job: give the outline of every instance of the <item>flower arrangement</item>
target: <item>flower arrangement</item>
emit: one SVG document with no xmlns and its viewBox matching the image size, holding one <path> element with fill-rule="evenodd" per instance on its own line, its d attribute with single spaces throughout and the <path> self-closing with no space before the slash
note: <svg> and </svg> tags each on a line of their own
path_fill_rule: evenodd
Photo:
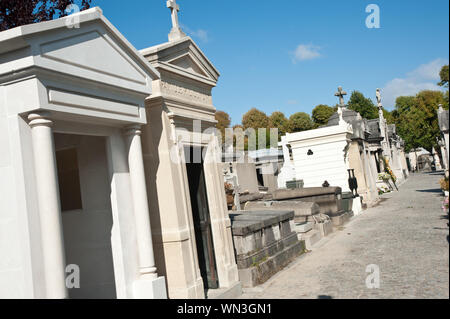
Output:
<svg viewBox="0 0 450 319">
<path fill-rule="evenodd" d="M 440 178 L 439 184 L 440 182 L 440 186 L 443 191 L 447 191 L 448 193 L 449 189 L 449 179 L 447 178 L 442 178 L 441 180 Z"/>
<path fill-rule="evenodd" d="M 234 204 L 233 186 L 232 184 L 225 182 L 224 186 L 225 190 L 227 203 L 228 207 L 232 207 Z"/>
<path fill-rule="evenodd" d="M 443 205 L 442 206 L 443 212 L 448 214 L 449 212 L 449 198 L 448 196 L 446 197 L 445 198 L 443 202 Z"/>
<path fill-rule="evenodd" d="M 384 181 L 384 182 L 388 182 L 391 178 L 390 174 L 386 173 L 379 173 L 378 175 L 378 179 Z"/>
<path fill-rule="evenodd" d="M 389 174 L 391 178 L 395 185 L 396 179 L 396 177 L 391 168 L 390 169 L 389 161 L 384 155 L 382 158 L 385 170 L 385 173 Z"/>
<path fill-rule="evenodd" d="M 382 185 L 378 187 L 378 194 L 381 195 L 385 193 L 387 193 L 391 192 L 391 190 L 388 186 L 384 185 Z"/>
</svg>

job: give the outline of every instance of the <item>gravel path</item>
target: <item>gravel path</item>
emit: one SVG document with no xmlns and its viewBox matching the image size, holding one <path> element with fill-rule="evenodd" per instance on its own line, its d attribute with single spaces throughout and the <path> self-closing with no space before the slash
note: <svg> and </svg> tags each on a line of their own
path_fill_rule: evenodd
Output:
<svg viewBox="0 0 450 319">
<path fill-rule="evenodd" d="M 353 219 L 341 229 L 322 240 L 312 251 L 300 257 L 264 284 L 256 288 L 246 289 L 242 298 L 288 298 L 292 299 L 305 298 L 449 298 L 449 238 L 448 219 L 441 210 L 442 195 L 438 182 L 442 175 L 438 173 L 414 174 L 400 187 L 399 191 L 383 195 L 379 205 L 369 209 Z M 372 264 L 379 266 L 380 287 L 369 289 L 366 285 L 366 267 Z"/>
</svg>

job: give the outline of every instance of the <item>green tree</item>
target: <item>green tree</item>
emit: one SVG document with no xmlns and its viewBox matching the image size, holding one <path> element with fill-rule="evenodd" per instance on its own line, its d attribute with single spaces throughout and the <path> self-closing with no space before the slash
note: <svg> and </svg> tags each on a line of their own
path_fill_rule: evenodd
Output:
<svg viewBox="0 0 450 319">
<path fill-rule="evenodd" d="M 289 131 L 292 132 L 299 132 L 309 130 L 314 128 L 314 123 L 311 118 L 309 114 L 303 112 L 299 112 L 290 116 L 289 121 Z"/>
<path fill-rule="evenodd" d="M 438 85 L 448 89 L 444 92 L 444 95 L 447 105 L 449 102 L 449 89 L 448 91 L 449 85 L 449 65 L 446 65 L 442 67 L 439 75 L 441 80 L 438 84 Z"/>
<path fill-rule="evenodd" d="M 384 109 L 383 108 L 383 113 L 384 117 L 386 120 L 388 124 L 395 124 L 396 122 L 396 120 L 395 115 L 397 114 L 393 112 L 395 111 L 389 112 L 388 110 Z"/>
<path fill-rule="evenodd" d="M 401 97 L 397 97 L 396 102 L 396 106 L 395 104 L 396 111 L 400 113 L 404 113 L 410 111 L 413 106 L 414 106 L 415 100 L 415 96 L 399 96 Z"/>
<path fill-rule="evenodd" d="M 284 135 L 289 131 L 289 121 L 286 117 L 282 112 L 276 111 L 277 112 L 273 112 L 269 118 L 269 124 L 271 128 L 277 128 L 278 130 L 278 136 L 279 138 Z"/>
<path fill-rule="evenodd" d="M 370 99 L 365 97 L 361 92 L 357 91 L 353 91 L 349 101 L 348 104 L 348 108 L 355 111 L 360 113 L 361 116 L 367 119 L 373 119 L 378 118 L 378 109 Z"/>
<path fill-rule="evenodd" d="M 333 107 L 327 106 L 329 105 L 320 104 L 315 107 L 312 112 L 312 119 L 315 124 L 315 128 L 316 127 L 322 126 L 327 124 L 330 117 L 335 113 L 336 109 Z"/>
<path fill-rule="evenodd" d="M 431 152 L 432 147 L 438 148 L 436 139 L 440 134 L 437 116 L 437 110 L 440 104 L 444 105 L 448 109 L 444 94 L 440 91 L 425 90 L 420 92 L 414 97 L 399 97 L 396 101 L 396 109 L 394 113 L 395 117 L 395 121 L 399 135 L 405 140 L 405 147 L 408 152 L 411 148 L 423 147 Z"/>
<path fill-rule="evenodd" d="M 440 86 L 448 88 L 449 86 L 449 65 L 446 65 L 442 67 L 439 75 L 441 80 L 438 84 Z"/>
</svg>

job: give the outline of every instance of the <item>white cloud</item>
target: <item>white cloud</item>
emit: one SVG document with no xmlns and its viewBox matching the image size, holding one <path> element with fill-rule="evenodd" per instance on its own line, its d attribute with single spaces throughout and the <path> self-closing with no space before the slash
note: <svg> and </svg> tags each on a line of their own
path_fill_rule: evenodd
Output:
<svg viewBox="0 0 450 319">
<path fill-rule="evenodd" d="M 199 38 L 200 40 L 204 42 L 208 42 L 209 39 L 207 31 L 206 31 L 202 29 L 198 29 L 197 31 L 193 31 L 191 32 L 192 36 Z"/>
<path fill-rule="evenodd" d="M 290 100 L 289 101 L 288 99 L 287 104 L 292 105 L 297 105 L 298 103 L 298 101 L 293 99 Z"/>
<path fill-rule="evenodd" d="M 395 101 L 398 96 L 408 96 L 415 95 L 422 90 L 438 90 L 442 89 L 436 84 L 440 81 L 439 74 L 440 70 L 443 65 L 448 64 L 448 60 L 439 58 L 428 63 L 421 65 L 412 71 L 406 74 L 406 77 L 402 78 L 395 78 L 387 83 L 382 90 L 383 100 L 383 105 L 387 108 L 392 109 L 395 105 Z"/>
<path fill-rule="evenodd" d="M 436 82 L 440 81 L 439 73 L 443 65 L 448 64 L 448 60 L 444 59 L 438 58 L 426 64 L 421 65 L 417 68 L 411 72 L 407 74 L 409 78 L 413 78 L 427 80 L 432 80 Z"/>
<path fill-rule="evenodd" d="M 182 30 L 190 36 L 191 36 L 200 40 L 203 42 L 207 43 L 209 40 L 209 38 L 208 31 L 207 31 L 203 29 L 193 30 L 188 27 L 185 25 L 181 25 Z"/>
<path fill-rule="evenodd" d="M 321 54 L 319 51 L 321 48 L 318 46 L 311 44 L 301 44 L 299 45 L 298 45 L 294 53 L 293 62 L 295 63 L 299 61 L 302 61 L 309 60 L 317 58 L 321 56 Z"/>
</svg>

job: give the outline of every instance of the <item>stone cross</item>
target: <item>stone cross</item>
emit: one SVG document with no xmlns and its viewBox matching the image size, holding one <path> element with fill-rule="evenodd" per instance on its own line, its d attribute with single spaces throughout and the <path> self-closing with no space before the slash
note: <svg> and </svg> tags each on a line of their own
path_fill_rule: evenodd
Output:
<svg viewBox="0 0 450 319">
<path fill-rule="evenodd" d="M 176 0 L 168 0 L 167 3 L 167 8 L 170 8 L 171 10 L 172 25 L 172 29 L 169 35 L 169 41 L 175 41 L 182 38 L 186 36 L 181 29 L 179 24 L 178 13 L 180 9 L 179 5 L 176 2 Z"/>
<path fill-rule="evenodd" d="M 338 91 L 339 92 L 335 93 L 335 96 L 339 97 L 339 106 L 345 108 L 344 96 L 348 94 L 342 90 L 344 89 L 340 86 L 338 87 Z"/>
<path fill-rule="evenodd" d="M 176 0 L 168 0 L 167 3 L 167 7 L 171 9 L 171 15 L 173 28 L 179 28 L 178 12 L 180 9 L 179 5 L 176 2 Z"/>
</svg>

